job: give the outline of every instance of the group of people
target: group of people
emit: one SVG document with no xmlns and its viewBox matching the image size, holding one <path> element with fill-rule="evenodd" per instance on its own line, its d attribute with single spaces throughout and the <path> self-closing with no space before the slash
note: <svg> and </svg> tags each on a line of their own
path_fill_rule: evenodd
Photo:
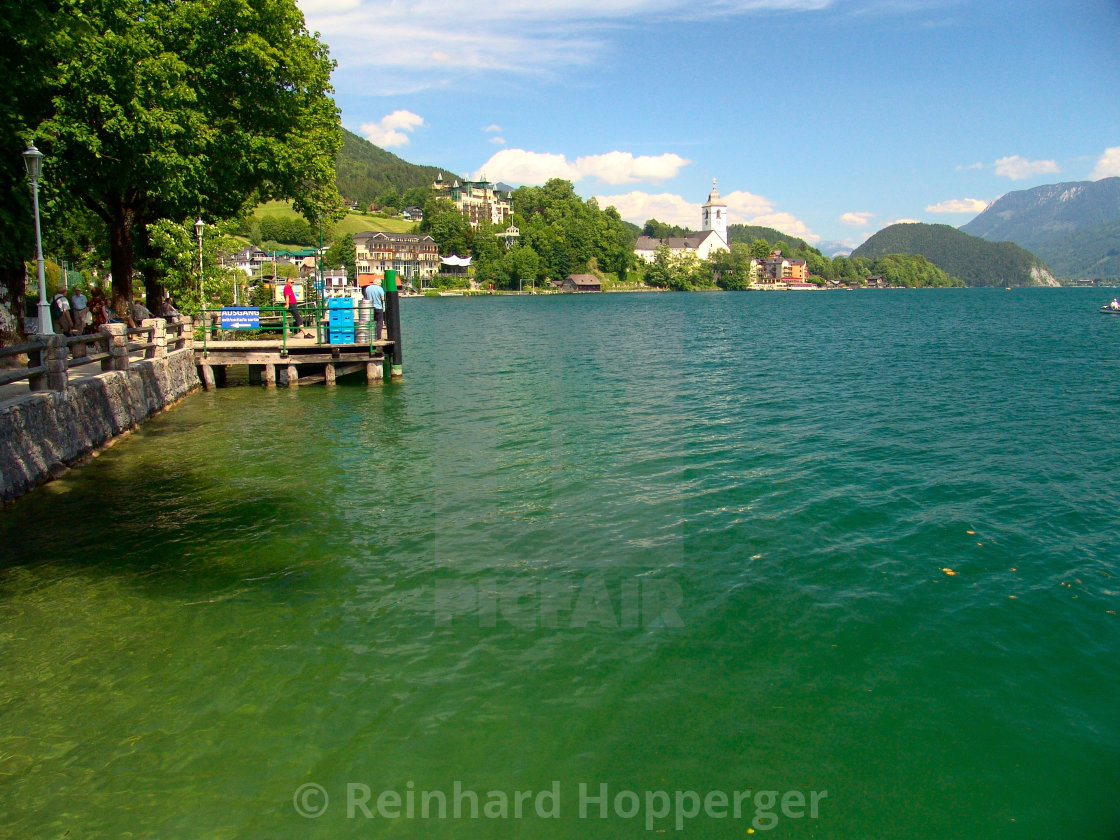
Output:
<svg viewBox="0 0 1120 840">
<path fill-rule="evenodd" d="M 380 339 L 384 317 L 384 291 L 379 277 L 375 277 L 372 283 L 366 286 L 363 292 L 364 298 L 372 303 L 374 322 L 373 338 L 376 340 Z M 292 318 L 296 333 L 303 329 L 303 320 L 299 310 L 298 301 L 291 280 L 287 279 L 282 292 Z M 301 337 L 308 338 L 314 338 L 313 334 L 308 332 Z"/>
<path fill-rule="evenodd" d="M 149 308 L 139 301 L 134 301 L 129 305 L 130 310 L 123 319 L 114 312 L 108 299 L 95 293 L 96 301 L 92 301 L 77 287 L 69 297 L 67 286 L 62 286 L 50 301 L 50 315 L 54 332 L 63 335 L 77 335 L 95 330 L 104 323 L 124 323 L 134 326 L 154 316 Z M 174 305 L 169 293 L 165 292 L 163 300 L 157 311 L 158 317 L 170 318 L 180 314 Z"/>
</svg>

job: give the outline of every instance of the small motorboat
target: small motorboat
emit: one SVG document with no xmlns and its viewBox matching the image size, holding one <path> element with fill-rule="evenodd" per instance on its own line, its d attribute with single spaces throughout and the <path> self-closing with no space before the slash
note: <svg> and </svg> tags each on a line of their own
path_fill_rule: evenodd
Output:
<svg viewBox="0 0 1120 840">
<path fill-rule="evenodd" d="M 1120 315 L 1120 300 L 1114 299 L 1113 301 L 1100 307 L 1099 312 L 1103 314 L 1107 314 Z"/>
</svg>

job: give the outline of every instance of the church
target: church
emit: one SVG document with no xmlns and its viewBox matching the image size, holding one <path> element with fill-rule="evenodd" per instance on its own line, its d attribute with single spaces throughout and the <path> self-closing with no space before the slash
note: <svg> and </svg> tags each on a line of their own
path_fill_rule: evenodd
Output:
<svg viewBox="0 0 1120 840">
<path fill-rule="evenodd" d="M 638 257 L 649 264 L 653 264 L 656 250 L 660 245 L 667 245 L 673 255 L 685 253 L 694 253 L 700 260 L 706 260 L 717 250 L 728 250 L 728 225 L 727 206 L 723 202 L 718 192 L 714 178 L 713 185 L 707 201 L 702 207 L 701 231 L 682 237 L 673 237 L 662 239 L 646 236 L 638 237 L 634 249 Z"/>
</svg>

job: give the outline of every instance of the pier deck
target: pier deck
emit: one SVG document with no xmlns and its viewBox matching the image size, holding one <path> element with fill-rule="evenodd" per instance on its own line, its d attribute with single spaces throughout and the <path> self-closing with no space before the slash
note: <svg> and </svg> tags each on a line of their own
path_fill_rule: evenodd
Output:
<svg viewBox="0 0 1120 840">
<path fill-rule="evenodd" d="M 278 384 L 293 387 L 300 385 L 321 383 L 333 385 L 337 377 L 364 370 L 368 383 L 383 381 L 385 360 L 392 357 L 393 341 L 384 339 L 358 344 L 321 344 L 314 338 L 289 338 L 285 341 L 264 339 L 244 341 L 206 341 L 205 346 L 195 343 L 195 357 L 204 387 L 208 389 L 224 383 L 228 366 L 248 366 L 250 383 L 272 387 Z"/>
</svg>

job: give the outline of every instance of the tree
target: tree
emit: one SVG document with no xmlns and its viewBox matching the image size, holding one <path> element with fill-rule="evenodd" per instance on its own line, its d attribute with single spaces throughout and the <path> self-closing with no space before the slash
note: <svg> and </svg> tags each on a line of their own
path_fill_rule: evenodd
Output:
<svg viewBox="0 0 1120 840">
<path fill-rule="evenodd" d="M 333 269 L 346 268 L 348 277 L 352 279 L 357 277 L 356 262 L 356 248 L 352 234 L 347 234 L 332 243 L 325 253 L 323 259 L 323 265 L 325 269 Z"/>
<path fill-rule="evenodd" d="M 0 132 L 0 347 L 22 341 L 25 282 L 25 260 L 34 257 L 34 231 L 29 186 L 21 155 L 31 138 L 30 127 L 38 123 L 48 112 L 50 101 L 44 86 L 55 58 L 52 40 L 68 22 L 58 19 L 59 0 L 38 0 L 32 3 L 7 3 L 0 17 Z M 42 211 L 57 178 L 53 162 L 44 163 L 40 198 Z M 44 235 L 51 229 L 49 216 L 43 212 Z"/>
<path fill-rule="evenodd" d="M 329 77 L 334 65 L 324 45 L 308 32 L 295 0 L 173 0 L 64 0 L 66 16 L 77 22 L 56 38 L 58 61 L 47 82 L 53 108 L 35 130 L 64 187 L 101 218 L 107 227 L 115 307 L 122 308 L 131 297 L 136 254 L 148 251 L 148 224 L 161 218 L 182 219 L 198 214 L 211 219 L 234 217 L 248 201 L 291 197 L 300 211 L 309 216 L 336 211 L 340 203 L 334 184 L 334 156 L 341 144 L 337 109 L 330 97 Z"/>
</svg>

